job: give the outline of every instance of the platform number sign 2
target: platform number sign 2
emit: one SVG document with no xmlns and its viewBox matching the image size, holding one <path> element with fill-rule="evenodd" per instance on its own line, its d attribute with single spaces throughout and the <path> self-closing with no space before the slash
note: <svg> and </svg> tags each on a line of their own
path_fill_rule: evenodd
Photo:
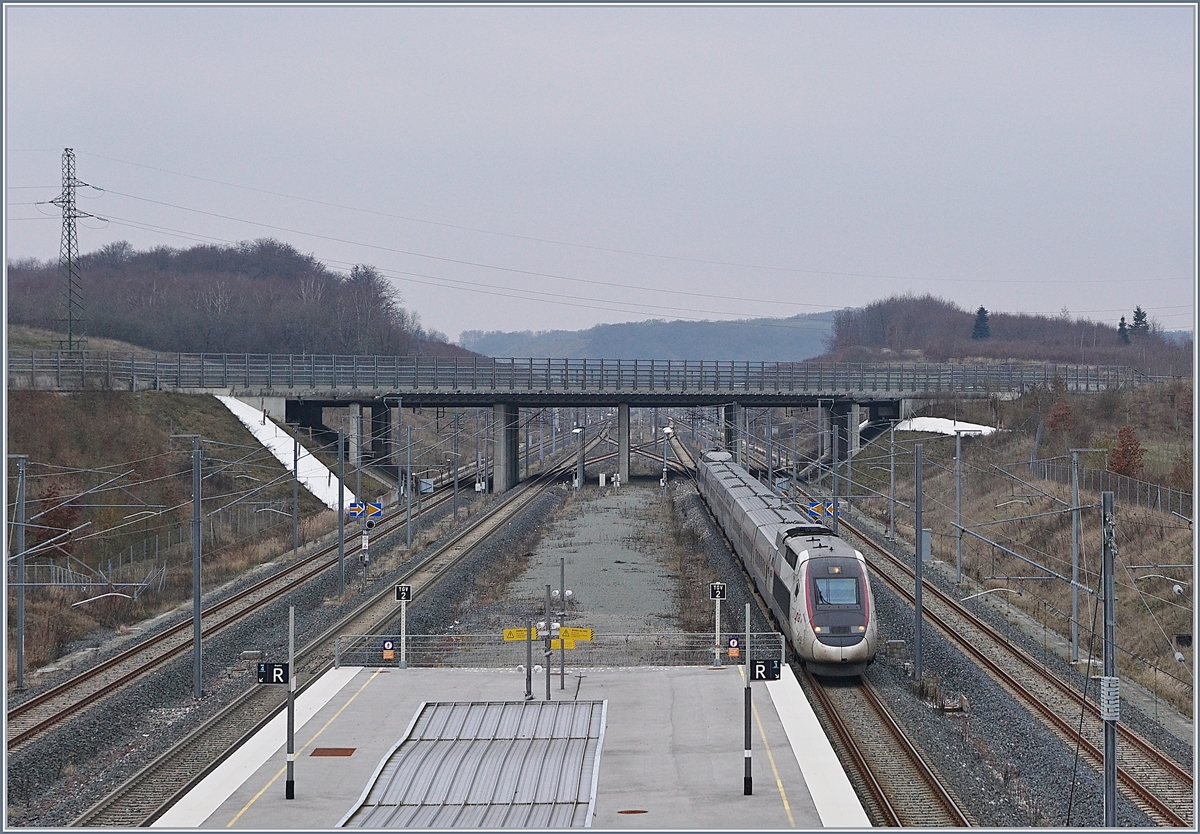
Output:
<svg viewBox="0 0 1200 834">
<path fill-rule="evenodd" d="M 709 598 L 712 600 L 723 600 L 727 598 L 727 583 L 715 582 L 710 584 L 709 589 Z"/>
</svg>

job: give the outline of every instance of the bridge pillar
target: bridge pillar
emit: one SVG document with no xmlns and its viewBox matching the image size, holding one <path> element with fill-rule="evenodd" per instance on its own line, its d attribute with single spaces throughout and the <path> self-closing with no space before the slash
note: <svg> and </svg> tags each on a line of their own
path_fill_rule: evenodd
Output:
<svg viewBox="0 0 1200 834">
<path fill-rule="evenodd" d="M 306 402 L 297 400 L 287 400 L 286 405 L 285 418 L 287 423 L 295 423 L 303 427 L 320 430 L 327 429 L 323 424 L 322 407 L 319 403 Z"/>
<path fill-rule="evenodd" d="M 860 444 L 861 409 L 857 402 L 834 402 L 830 416 L 834 431 L 838 432 L 838 454 L 839 460 L 843 461 L 859 452 Z"/>
<path fill-rule="evenodd" d="M 519 406 L 512 404 L 498 403 L 493 406 L 495 423 L 494 493 L 501 493 L 516 486 L 519 481 Z"/>
<path fill-rule="evenodd" d="M 740 439 L 740 429 L 744 410 L 738 404 L 728 404 L 722 407 L 723 438 L 725 451 L 731 453 L 734 463 L 743 463 L 743 456 L 739 455 Z"/>
<path fill-rule="evenodd" d="M 356 468 L 362 465 L 362 450 L 363 446 L 362 439 L 363 430 L 362 407 L 361 403 L 350 403 L 349 408 L 349 413 L 346 419 L 344 428 L 347 445 L 345 466 Z"/>
<path fill-rule="evenodd" d="M 630 474 L 630 408 L 628 404 L 618 404 L 618 471 L 621 485 L 623 486 L 629 482 Z"/>
<path fill-rule="evenodd" d="M 389 435 L 391 440 L 389 461 L 392 465 L 402 466 L 405 460 L 405 437 L 403 427 L 402 406 L 387 407 L 387 419 L 389 423 Z"/>
<path fill-rule="evenodd" d="M 382 463 L 388 460 L 392 446 L 393 437 L 389 409 L 381 402 L 372 402 L 370 406 L 371 420 L 370 445 L 370 457 L 374 462 Z"/>
</svg>

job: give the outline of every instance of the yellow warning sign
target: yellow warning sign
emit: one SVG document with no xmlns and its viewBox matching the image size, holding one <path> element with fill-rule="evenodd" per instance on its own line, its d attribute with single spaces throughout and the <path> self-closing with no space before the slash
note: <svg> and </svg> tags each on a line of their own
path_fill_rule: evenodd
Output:
<svg viewBox="0 0 1200 834">
<path fill-rule="evenodd" d="M 524 641 L 528 639 L 538 640 L 538 630 L 536 627 L 532 629 L 532 637 L 527 637 L 527 629 L 523 628 L 507 628 L 503 630 L 503 641 Z"/>
<path fill-rule="evenodd" d="M 594 633 L 593 629 L 589 628 L 569 627 L 562 627 L 560 630 L 560 636 L 565 639 L 569 639 L 583 641 L 592 641 Z"/>
<path fill-rule="evenodd" d="M 382 653 L 382 660 L 394 660 L 395 656 L 394 650 L 385 649 Z"/>
<path fill-rule="evenodd" d="M 575 649 L 575 639 L 565 638 L 563 639 L 551 639 L 551 649 Z"/>
</svg>

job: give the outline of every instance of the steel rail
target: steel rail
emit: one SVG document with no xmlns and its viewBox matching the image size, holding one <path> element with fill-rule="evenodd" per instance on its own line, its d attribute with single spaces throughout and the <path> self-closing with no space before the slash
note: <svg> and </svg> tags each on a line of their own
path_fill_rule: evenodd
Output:
<svg viewBox="0 0 1200 834">
<path fill-rule="evenodd" d="M 961 628 L 956 628 L 928 606 L 929 596 L 933 596 L 951 612 L 979 631 L 1010 658 L 1017 659 L 1026 671 L 1050 686 L 1059 695 L 1086 712 L 1094 721 L 1099 721 L 1099 707 L 1019 647 L 1015 646 L 993 627 L 931 583 L 925 583 L 926 601 L 925 616 L 950 639 L 1051 725 L 1071 743 L 1078 743 L 1097 767 L 1103 765 L 1103 752 L 1099 747 L 992 657 L 976 642 L 965 638 Z M 1147 741 L 1123 725 L 1118 724 L 1119 735 L 1171 779 L 1184 785 L 1191 796 L 1193 776 L 1155 748 Z M 1124 767 L 1118 767 L 1118 777 L 1122 785 L 1155 812 L 1169 825 L 1186 827 L 1190 823 Z M 883 557 L 889 565 L 900 570 L 906 577 L 915 581 L 915 573 L 909 566 L 872 540 L 843 516 L 840 523 L 858 537 L 870 550 Z M 884 571 L 876 569 L 875 574 L 911 604 L 916 595 L 906 585 Z"/>
<path fill-rule="evenodd" d="M 1078 743 L 1096 766 L 1102 766 L 1103 754 L 1099 747 L 1005 669 L 1001 663 L 988 656 L 977 642 L 966 639 L 962 633 L 928 608 L 928 595 L 925 614 L 952 642 L 977 660 L 979 664 L 1045 721 L 1069 743 Z M 924 589 L 952 612 L 987 637 L 998 650 L 1017 660 L 1037 680 L 1045 682 L 1061 697 L 1076 705 L 1095 721 L 1099 721 L 1099 707 L 1074 688 L 961 604 L 931 583 L 925 583 Z M 1163 777 L 1183 786 L 1186 797 L 1193 797 L 1194 780 L 1191 774 L 1154 747 L 1151 743 L 1124 725 L 1117 724 L 1119 736 L 1149 760 L 1148 765 L 1161 769 Z M 1153 815 L 1157 814 L 1167 825 L 1189 827 L 1191 823 L 1172 808 L 1154 791 L 1133 774 L 1128 766 L 1118 766 L 1119 782 Z M 838 519 L 843 527 L 856 535 L 867 549 L 883 557 L 886 563 L 902 571 L 909 580 L 915 582 L 915 571 L 851 522 L 848 514 Z M 873 572 L 911 604 L 915 601 L 915 594 L 896 579 L 877 567 Z"/>
<path fill-rule="evenodd" d="M 257 685 L 249 689 L 218 714 L 175 744 L 73 822 L 74 826 L 116 825 L 143 826 L 150 824 L 267 723 L 286 706 L 286 695 Z M 545 472 L 521 490 L 515 490 L 476 521 L 405 572 L 400 581 L 411 581 L 425 570 L 432 580 L 413 589 L 414 600 L 424 597 L 451 563 L 446 560 L 430 569 L 475 528 L 491 520 L 494 528 L 504 523 L 554 483 L 557 477 L 575 466 L 573 460 Z M 301 692 L 334 664 L 333 642 L 341 632 L 359 633 L 382 628 L 396 615 L 393 601 L 388 604 L 383 618 L 371 614 L 393 593 L 391 588 L 382 589 L 307 644 L 297 655 L 297 671 L 302 667 L 311 677 L 297 689 Z M 481 537 L 464 550 L 455 559 L 465 558 Z M 164 797 L 161 785 L 174 786 Z"/>
<path fill-rule="evenodd" d="M 7 712 L 7 723 L 10 729 L 6 747 L 10 752 L 84 707 L 93 703 L 160 665 L 192 648 L 190 640 L 168 647 L 93 691 L 79 695 L 76 691 L 105 674 L 191 631 L 194 618 L 188 618 L 161 631 L 12 708 Z M 290 591 L 297 585 L 309 581 L 337 564 L 337 558 L 327 559 L 338 550 L 335 542 L 306 556 L 236 593 L 201 610 L 201 620 L 232 611 L 232 616 L 206 625 L 202 633 L 204 639 L 233 624 L 255 608 Z M 69 697 L 71 701 L 64 708 L 12 734 L 14 720 L 34 710 Z M 423 516 L 452 499 L 444 493 L 422 511 Z M 403 530 L 405 522 L 397 520 L 379 531 L 384 535 Z M 361 549 L 360 541 L 347 539 L 346 556 L 352 555 Z M 254 603 L 239 611 L 235 607 L 252 599 Z"/>
</svg>

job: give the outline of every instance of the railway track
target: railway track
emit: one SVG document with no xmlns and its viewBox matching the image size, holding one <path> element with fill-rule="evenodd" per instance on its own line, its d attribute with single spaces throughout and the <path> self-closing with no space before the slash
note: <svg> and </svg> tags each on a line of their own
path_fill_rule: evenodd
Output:
<svg viewBox="0 0 1200 834">
<path fill-rule="evenodd" d="M 865 681 L 822 684 L 805 670 L 803 675 L 807 691 L 813 694 L 825 719 L 824 724 L 834 729 L 834 742 L 844 760 L 852 762 L 857 775 L 856 786 L 875 825 L 893 827 L 965 827 L 974 825 L 973 821 L 884 704 L 874 689 Z"/>
<path fill-rule="evenodd" d="M 999 631 L 931 583 L 923 583 L 925 617 L 968 656 L 974 660 L 1068 744 L 1078 748 L 1098 768 L 1103 768 L 1103 728 L 1098 705 L 1019 647 L 1014 645 Z M 1118 783 L 1130 799 L 1160 825 L 1191 827 L 1194 818 L 1193 779 L 1191 774 L 1126 726 L 1118 723 Z M 863 545 L 874 574 L 910 604 L 914 602 L 915 576 L 912 569 L 843 518 L 840 523 Z"/>
<path fill-rule="evenodd" d="M 281 688 L 254 686 L 219 713 L 162 754 L 72 823 L 76 826 L 144 826 L 156 819 L 286 706 L 286 694 Z M 412 585 L 413 603 L 417 603 L 430 592 L 446 571 L 553 485 L 570 467 L 562 465 L 509 493 L 474 522 L 399 576 L 396 581 Z M 296 667 L 303 681 L 298 687 L 300 693 L 335 662 L 335 641 L 340 633 L 363 634 L 386 632 L 392 620 L 398 616 L 391 585 L 374 594 L 347 616 L 296 652 Z"/>
<path fill-rule="evenodd" d="M 169 661 L 192 651 L 193 617 L 181 621 L 43 692 L 9 709 L 7 713 L 7 750 L 11 754 L 52 728 Z M 337 566 L 337 542 L 299 559 L 227 598 L 203 608 L 201 613 L 202 641 L 251 615 L 265 604 L 288 593 L 298 586 Z M 384 522 L 374 533 L 377 537 L 404 530 L 405 521 L 398 517 Z M 360 550 L 359 536 L 345 538 L 345 562 Z M 420 515 L 426 514 L 451 500 L 450 494 L 443 494 L 427 504 Z"/>
<path fill-rule="evenodd" d="M 1068 745 L 1079 749 L 1098 770 L 1103 767 L 1103 726 L 1097 704 L 1049 669 L 959 602 L 931 583 L 923 584 L 925 616 L 945 637 L 984 669 Z M 1194 776 L 1125 725 L 1118 723 L 1118 784 L 1132 802 L 1160 825 L 1194 828 Z M 845 515 L 838 519 L 844 534 L 849 531 L 862 549 L 875 575 L 910 604 L 914 603 L 915 574 L 912 568 L 874 540 Z"/>
</svg>

